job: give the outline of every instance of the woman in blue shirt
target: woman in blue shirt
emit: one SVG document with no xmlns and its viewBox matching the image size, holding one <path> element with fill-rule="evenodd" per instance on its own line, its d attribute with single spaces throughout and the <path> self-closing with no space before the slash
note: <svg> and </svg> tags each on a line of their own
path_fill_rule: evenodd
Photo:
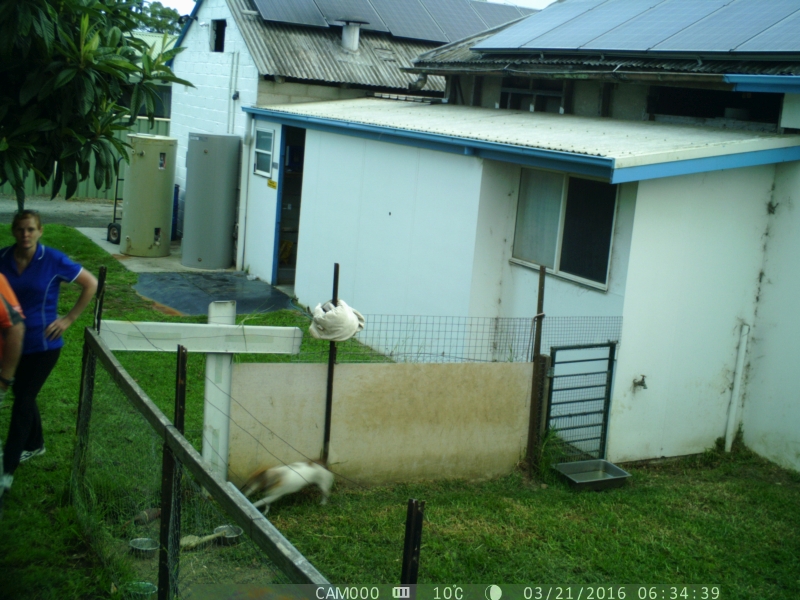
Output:
<svg viewBox="0 0 800 600">
<path fill-rule="evenodd" d="M 13 474 L 18 464 L 45 451 L 41 420 L 36 400 L 38 394 L 56 363 L 63 343 L 63 333 L 80 315 L 92 299 L 97 289 L 97 279 L 91 274 L 61 252 L 38 243 L 43 231 L 39 215 L 34 211 L 22 211 L 15 215 L 11 228 L 17 244 L 0 250 L 0 271 L 8 280 L 18 299 L 26 318 L 25 336 L 21 358 L 14 379 L 10 383 L 14 393 L 14 401 L 8 437 L 5 444 L 3 460 L 6 474 Z M 58 316 L 58 301 L 61 282 L 74 282 L 81 286 L 82 290 L 73 308 L 64 316 Z"/>
</svg>

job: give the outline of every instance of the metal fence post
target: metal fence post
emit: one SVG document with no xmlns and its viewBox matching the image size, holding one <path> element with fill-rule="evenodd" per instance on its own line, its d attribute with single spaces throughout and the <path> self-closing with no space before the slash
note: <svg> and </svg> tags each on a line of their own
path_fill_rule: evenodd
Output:
<svg viewBox="0 0 800 600">
<path fill-rule="evenodd" d="M 599 454 L 598 458 L 605 459 L 606 455 L 606 442 L 608 427 L 609 414 L 611 394 L 611 390 L 613 379 L 614 366 L 616 346 L 616 342 L 610 342 L 606 378 L 606 382 L 604 398 L 603 417 L 603 425 L 601 434 Z"/>
<path fill-rule="evenodd" d="M 96 367 L 96 357 L 90 348 L 87 338 L 91 330 L 86 327 L 82 359 L 81 382 L 76 429 L 77 442 L 73 462 L 73 483 L 82 484 L 86 467 L 86 453 L 88 445 L 89 432 L 95 383 Z"/>
<path fill-rule="evenodd" d="M 329 341 L 329 354 L 327 380 L 324 430 L 322 461 L 326 467 L 328 464 L 328 459 L 331 427 L 333 384 L 334 374 L 336 360 L 337 348 L 335 341 Z M 334 270 L 332 302 L 335 308 L 338 302 L 339 263 L 334 263 Z"/>
<path fill-rule="evenodd" d="M 543 371 L 540 357 L 542 329 L 544 314 L 543 310 L 546 272 L 546 268 L 540 264 L 539 271 L 539 281 L 535 335 L 534 339 L 532 384 L 527 445 L 527 459 L 529 476 L 533 476 L 534 471 L 538 469 L 539 457 L 539 447 L 541 440 L 539 433 L 540 428 L 542 380 Z"/>
<path fill-rule="evenodd" d="M 403 585 L 413 585 L 417 583 L 423 521 L 425 502 L 419 502 L 415 499 L 409 499 L 408 504 L 404 546 L 402 564 L 401 579 L 400 583 Z"/>
<path fill-rule="evenodd" d="M 158 587 L 158 600 L 170 600 L 179 596 L 177 584 L 179 575 L 181 504 L 181 467 L 165 440 L 163 447 L 160 540 Z M 184 434 L 187 349 L 178 345 L 176 375 L 175 410 L 173 424 L 178 433 Z"/>
</svg>

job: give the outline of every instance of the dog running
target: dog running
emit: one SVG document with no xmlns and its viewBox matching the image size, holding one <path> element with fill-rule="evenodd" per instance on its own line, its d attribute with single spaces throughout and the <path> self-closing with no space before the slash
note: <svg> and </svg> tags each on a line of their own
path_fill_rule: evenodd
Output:
<svg viewBox="0 0 800 600">
<path fill-rule="evenodd" d="M 262 469 L 254 473 L 241 488 L 242 493 L 247 497 L 256 493 L 265 493 L 264 497 L 252 505 L 257 508 L 264 506 L 263 514 L 268 514 L 271 504 L 283 496 L 297 492 L 309 485 L 316 485 L 322 492 L 321 504 L 326 504 L 334 479 L 333 474 L 324 467 L 314 462 L 299 462 L 266 469 Z"/>
</svg>

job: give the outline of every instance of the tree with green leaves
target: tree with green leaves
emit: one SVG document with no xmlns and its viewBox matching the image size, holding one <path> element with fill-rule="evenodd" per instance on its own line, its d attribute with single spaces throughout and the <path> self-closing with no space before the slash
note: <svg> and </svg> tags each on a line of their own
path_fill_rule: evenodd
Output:
<svg viewBox="0 0 800 600">
<path fill-rule="evenodd" d="M 139 4 L 118 0 L 1 0 L 0 5 L 0 185 L 9 182 L 15 191 L 19 210 L 23 210 L 25 197 L 24 184 L 26 177 L 32 172 L 39 186 L 53 180 L 52 197 L 56 196 L 64 185 L 66 198 L 73 195 L 79 183 L 89 177 L 92 156 L 94 160 L 94 184 L 98 189 L 111 187 L 118 168 L 116 156 L 127 156 L 125 143 L 116 138 L 114 133 L 132 126 L 142 106 L 151 123 L 158 95 L 156 84 L 167 82 L 193 85 L 176 77 L 167 64 L 181 49 L 170 49 L 151 57 L 147 44 L 132 35 L 141 25 L 134 8 Z"/>
<path fill-rule="evenodd" d="M 176 10 L 164 6 L 159 2 L 149 2 L 141 5 L 140 11 L 137 17 L 140 23 L 140 29 L 147 32 L 160 33 L 177 34 L 181 32 L 180 15 Z"/>
</svg>

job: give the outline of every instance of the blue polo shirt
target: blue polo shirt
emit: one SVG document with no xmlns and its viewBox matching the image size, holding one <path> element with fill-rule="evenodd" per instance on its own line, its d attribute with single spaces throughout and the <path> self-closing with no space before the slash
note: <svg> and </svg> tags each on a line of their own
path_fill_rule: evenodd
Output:
<svg viewBox="0 0 800 600">
<path fill-rule="evenodd" d="M 25 336 L 23 348 L 23 354 L 52 350 L 63 347 L 63 336 L 53 340 L 47 340 L 45 334 L 46 327 L 58 318 L 58 302 L 61 282 L 73 282 L 78 276 L 83 268 L 63 253 L 39 243 L 32 260 L 22 274 L 18 274 L 12 246 L 0 249 L 0 272 L 5 276 L 16 295 L 25 315 Z"/>
</svg>

